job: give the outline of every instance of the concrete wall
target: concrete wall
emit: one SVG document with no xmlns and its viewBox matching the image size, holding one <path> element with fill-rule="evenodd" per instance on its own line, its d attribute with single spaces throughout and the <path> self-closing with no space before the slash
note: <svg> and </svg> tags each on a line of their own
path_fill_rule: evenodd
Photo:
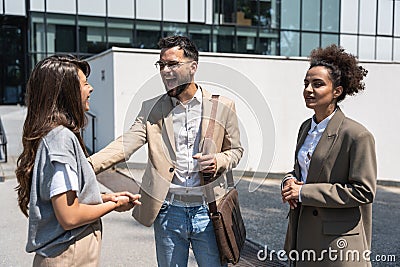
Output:
<svg viewBox="0 0 400 267">
<path fill-rule="evenodd" d="M 201 53 L 198 71 L 195 80 L 204 88 L 212 92 L 227 96 L 235 100 L 239 118 L 242 144 L 245 148 L 245 154 L 237 169 L 264 172 L 286 172 L 292 168 L 296 138 L 299 125 L 314 113 L 305 107 L 302 94 L 304 76 L 308 67 L 308 62 L 302 58 L 293 58 L 253 56 L 231 54 Z M 101 148 L 128 129 L 138 112 L 142 101 L 165 92 L 158 70 L 153 66 L 159 57 L 159 50 L 124 49 L 114 48 L 88 60 L 93 70 L 89 80 L 95 89 L 91 102 L 91 111 L 97 115 L 97 149 Z M 400 98 L 400 91 L 395 79 L 400 73 L 400 63 L 368 62 L 360 62 L 369 71 L 366 81 L 366 90 L 358 95 L 346 98 L 340 105 L 347 116 L 353 118 L 366 126 L 374 135 L 376 139 L 379 178 L 400 180 L 400 176 L 396 171 L 396 164 L 400 158 L 396 152 L 400 150 L 400 140 L 397 136 L 400 128 L 396 122 L 400 121 L 400 113 L 397 109 L 397 103 Z M 144 148 L 130 158 L 132 162 L 145 163 L 147 159 Z M 101 72 L 105 73 L 105 81 L 101 80 Z"/>
</svg>

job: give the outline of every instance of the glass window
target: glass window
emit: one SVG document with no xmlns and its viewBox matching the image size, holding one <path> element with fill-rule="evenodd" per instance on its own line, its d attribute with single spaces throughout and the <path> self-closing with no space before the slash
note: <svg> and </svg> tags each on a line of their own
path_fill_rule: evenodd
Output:
<svg viewBox="0 0 400 267">
<path fill-rule="evenodd" d="M 396 1 L 395 4 L 395 8 L 394 25 L 394 35 L 398 37 L 400 37 L 400 1 Z"/>
<path fill-rule="evenodd" d="M 259 46 L 257 51 L 256 52 L 256 53 L 264 55 L 278 55 L 278 48 L 279 40 L 276 38 L 260 38 L 259 42 Z"/>
<path fill-rule="evenodd" d="M 236 16 L 236 24 L 240 26 L 254 26 L 258 25 L 261 19 L 261 18 L 259 17 L 258 12 L 257 1 L 251 0 L 237 0 L 237 7 L 236 14 L 233 15 Z M 263 18 L 262 19 L 264 20 L 267 18 L 265 17 Z"/>
<path fill-rule="evenodd" d="M 313 49 L 320 47 L 319 40 L 319 34 L 307 33 L 302 33 L 301 36 L 301 54 L 300 56 L 308 57 Z"/>
<path fill-rule="evenodd" d="M 266 28 L 276 28 L 278 24 L 277 22 L 276 13 L 277 12 L 276 7 L 276 1 L 260 1 L 260 8 L 259 25 Z"/>
<path fill-rule="evenodd" d="M 221 1 L 219 0 L 213 0 L 212 9 L 214 13 L 213 14 L 212 23 L 218 25 L 222 23 L 223 19 L 222 8 Z"/>
<path fill-rule="evenodd" d="M 138 21 L 136 27 L 136 34 L 137 38 L 135 46 L 140 48 L 157 49 L 158 49 L 158 41 L 160 40 L 161 36 L 161 31 L 160 24 L 159 22 L 143 21 Z"/>
<path fill-rule="evenodd" d="M 248 27 L 238 27 L 237 30 L 238 45 L 237 50 L 236 52 L 241 53 L 249 53 L 254 54 L 256 51 L 256 40 L 257 34 L 256 29 L 252 29 Z"/>
<path fill-rule="evenodd" d="M 300 36 L 299 32 L 289 31 L 281 31 L 280 42 L 280 55 L 285 56 L 299 56 L 300 54 Z"/>
<path fill-rule="evenodd" d="M 333 44 L 339 44 L 339 35 L 337 34 L 322 34 L 321 37 L 321 47 L 325 47 L 330 45 Z"/>
<path fill-rule="evenodd" d="M 375 37 L 364 36 L 360 36 L 359 39 L 359 58 L 363 60 L 374 60 L 375 58 Z"/>
<path fill-rule="evenodd" d="M 134 0 L 119 0 L 117 1 L 108 1 L 108 16 L 110 17 L 125 18 L 134 18 Z"/>
<path fill-rule="evenodd" d="M 136 9 L 137 7 L 136 13 L 137 19 L 152 20 L 156 20 L 160 21 L 161 19 L 161 0 L 152 0 L 151 2 L 147 0 L 136 0 Z"/>
<path fill-rule="evenodd" d="M 75 14 L 76 12 L 76 1 L 74 0 L 64 0 L 62 1 L 47 1 L 47 5 L 46 7 L 48 12 L 61 13 L 71 14 Z"/>
<path fill-rule="evenodd" d="M 280 1 L 276 0 L 272 0 L 271 3 L 271 7 L 269 12 L 271 17 L 271 27 L 274 29 L 279 29 L 280 27 L 280 21 L 281 15 L 280 17 L 281 12 L 280 7 Z M 262 10 L 261 11 L 262 13 Z"/>
<path fill-rule="evenodd" d="M 235 52 L 235 48 L 234 43 L 235 43 L 234 36 L 234 28 L 232 27 L 225 27 L 219 26 L 215 28 L 214 32 L 213 47 L 213 51 L 216 52 L 226 52 L 230 53 Z"/>
<path fill-rule="evenodd" d="M 394 38 L 393 56 L 393 60 L 399 62 L 400 60 L 400 38 Z"/>
<path fill-rule="evenodd" d="M 231 0 L 221 0 L 219 4 L 218 5 L 220 14 L 219 12 L 218 24 L 234 24 L 236 20 L 236 11 L 234 10 L 234 6 Z"/>
<path fill-rule="evenodd" d="M 97 18 L 93 17 L 79 16 L 78 21 L 79 25 L 80 47 L 80 51 L 84 53 L 93 54 L 101 52 L 107 49 L 107 44 L 105 28 L 105 18 Z"/>
<path fill-rule="evenodd" d="M 47 29 L 50 29 L 49 33 L 52 33 L 55 28 L 54 52 L 63 53 L 72 53 L 76 51 L 76 28 L 75 26 L 65 25 L 48 25 L 51 26 Z M 52 49 L 53 50 L 51 46 L 49 46 L 49 53 Z"/>
<path fill-rule="evenodd" d="M 33 11 L 44 11 L 44 1 L 42 0 L 30 0 L 30 10 Z"/>
<path fill-rule="evenodd" d="M 379 1 L 378 8 L 378 34 L 383 34 L 392 35 L 393 12 L 393 2 L 389 1 Z"/>
<path fill-rule="evenodd" d="M 205 22 L 208 24 L 213 24 L 213 20 L 215 19 L 215 16 L 213 12 L 217 12 L 213 9 L 213 1 L 215 0 L 202 0 L 205 1 L 206 11 L 206 15 Z M 218 14 L 215 15 L 218 16 Z"/>
<path fill-rule="evenodd" d="M 202 25 L 190 25 L 189 28 L 189 35 L 191 39 L 196 45 L 199 51 L 210 51 L 211 30 L 212 29 L 208 26 Z"/>
<path fill-rule="evenodd" d="M 163 19 L 164 21 L 185 22 L 183 23 L 188 22 L 188 16 L 187 18 L 188 10 L 187 0 L 167 0 L 169 1 L 164 1 L 163 10 Z"/>
<path fill-rule="evenodd" d="M 320 31 L 320 0 L 309 0 L 307 1 L 303 1 L 302 4 L 302 30 Z"/>
<path fill-rule="evenodd" d="M 377 45 L 376 50 L 377 48 L 377 54 L 376 59 L 379 60 L 385 60 L 389 61 L 392 60 L 392 50 L 393 52 L 392 45 L 392 38 L 386 37 L 387 38 L 381 37 L 377 37 Z"/>
<path fill-rule="evenodd" d="M 281 28 L 287 30 L 285 29 L 292 30 L 299 30 L 300 28 L 300 5 L 301 1 L 282 0 L 281 3 Z"/>
<path fill-rule="evenodd" d="M 23 96 L 25 80 L 24 82 L 25 74 L 25 58 L 26 52 L 24 48 L 25 36 L 26 32 L 24 18 L 22 17 L 11 17 L 6 20 L 2 21 L 2 27 L 0 27 L 0 104 L 12 104 L 23 103 L 24 98 Z"/>
<path fill-rule="evenodd" d="M 83 15 L 96 16 L 106 16 L 106 4 L 105 0 L 79 0 L 78 3 L 78 10 L 79 14 Z"/>
<path fill-rule="evenodd" d="M 340 11 L 339 9 L 340 5 L 340 1 L 338 0 L 323 0 L 322 3 L 322 31 L 331 32 L 338 32 L 339 30 L 339 23 Z"/>
<path fill-rule="evenodd" d="M 109 47 L 115 46 L 120 47 L 133 47 L 133 25 L 132 21 L 128 20 L 118 19 L 109 19 L 108 22 L 108 39 Z"/>
<path fill-rule="evenodd" d="M 75 30 L 76 32 L 75 20 L 75 16 L 71 15 L 53 14 L 47 14 L 47 38 L 46 36 L 47 44 L 47 53 L 51 54 L 56 52 L 67 53 L 76 51 L 76 37 Z"/>
<path fill-rule="evenodd" d="M 200 22 L 205 23 L 205 0 L 190 0 L 190 22 Z"/>
<path fill-rule="evenodd" d="M 258 54 L 269 55 L 278 55 L 279 47 L 278 48 L 279 40 L 279 33 L 276 31 L 274 31 L 269 28 L 262 28 L 260 29 L 259 38 L 260 38 L 256 53 Z"/>
<path fill-rule="evenodd" d="M 14 15 L 26 16 L 25 7 L 25 0 L 2 0 L 6 2 L 4 2 L 4 12 L 5 14 Z M 2 1 L 0 2 L 1 4 L 2 2 Z"/>
<path fill-rule="evenodd" d="M 343 33 L 357 33 L 358 31 L 358 0 L 347 0 L 345 1 L 341 1 L 341 6 L 340 27 L 340 31 Z"/>
<path fill-rule="evenodd" d="M 357 41 L 357 36 L 355 35 L 347 35 L 343 34 L 341 35 L 340 36 L 340 45 L 347 51 L 354 55 L 356 55 L 358 54 L 357 50 L 358 52 L 357 46 L 358 48 Z"/>
<path fill-rule="evenodd" d="M 46 40 L 45 36 L 44 21 L 43 14 L 41 13 L 35 14 L 37 13 L 31 13 L 31 33 L 32 31 L 31 38 L 31 48 L 29 48 L 33 51 L 46 53 L 46 48 L 45 44 Z"/>
<path fill-rule="evenodd" d="M 179 35 L 187 35 L 186 30 L 186 24 L 172 23 L 164 23 L 163 31 L 163 35 L 164 37 L 168 36 Z"/>
<path fill-rule="evenodd" d="M 360 1 L 360 23 L 359 25 L 360 29 L 359 33 L 364 34 L 375 34 L 376 24 L 376 0 L 362 0 L 364 1 Z"/>
</svg>

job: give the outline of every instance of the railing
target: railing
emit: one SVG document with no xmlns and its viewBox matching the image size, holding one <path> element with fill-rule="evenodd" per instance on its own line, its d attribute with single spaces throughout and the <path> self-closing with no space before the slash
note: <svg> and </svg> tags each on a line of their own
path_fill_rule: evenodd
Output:
<svg viewBox="0 0 400 267">
<path fill-rule="evenodd" d="M 86 126 L 82 131 L 82 137 L 85 143 L 87 150 L 89 154 L 92 154 L 96 152 L 96 127 L 95 129 L 96 123 L 95 125 L 96 119 L 96 115 L 90 112 L 86 112 L 86 113 L 88 117 L 88 122 Z"/>
<path fill-rule="evenodd" d="M 5 131 L 0 117 L 0 162 L 7 162 L 7 139 Z"/>
</svg>

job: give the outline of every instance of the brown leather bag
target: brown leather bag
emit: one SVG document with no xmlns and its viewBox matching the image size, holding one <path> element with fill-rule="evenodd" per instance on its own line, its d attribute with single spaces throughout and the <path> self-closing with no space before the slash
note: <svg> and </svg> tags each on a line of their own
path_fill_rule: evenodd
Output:
<svg viewBox="0 0 400 267">
<path fill-rule="evenodd" d="M 244 245 L 246 238 L 246 232 L 244 223 L 241 214 L 237 190 L 233 187 L 223 197 L 218 204 L 218 206 L 214 205 L 215 209 L 212 207 L 212 203 L 209 204 L 210 212 L 210 217 L 213 224 L 219 251 L 221 264 L 229 263 L 236 264 L 239 260 L 241 251 Z"/>
<path fill-rule="evenodd" d="M 216 201 L 209 203 L 210 218 L 213 224 L 220 256 L 221 265 L 228 263 L 236 264 L 239 260 L 241 251 L 244 245 L 246 238 L 246 232 L 239 205 L 238 192 L 234 186 L 232 171 L 228 171 L 226 174 L 227 182 L 229 191 L 222 197 L 217 206 Z M 218 96 L 213 95 L 213 104 L 211 112 L 211 119 L 206 132 L 206 138 L 212 139 L 213 130 L 215 122 L 216 112 L 218 104 Z M 203 181 L 205 185 L 213 180 L 211 177 L 207 177 L 203 175 Z"/>
</svg>

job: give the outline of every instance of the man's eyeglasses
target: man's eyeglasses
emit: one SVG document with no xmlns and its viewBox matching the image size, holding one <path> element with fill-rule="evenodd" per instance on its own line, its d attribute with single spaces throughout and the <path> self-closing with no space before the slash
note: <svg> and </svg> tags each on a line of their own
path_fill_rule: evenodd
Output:
<svg viewBox="0 0 400 267">
<path fill-rule="evenodd" d="M 160 70 L 160 71 L 164 70 L 165 67 L 167 67 L 171 70 L 174 70 L 178 68 L 184 64 L 194 62 L 192 61 L 181 62 L 177 61 L 170 61 L 166 62 L 162 61 L 157 61 L 155 64 L 156 68 Z"/>
</svg>

